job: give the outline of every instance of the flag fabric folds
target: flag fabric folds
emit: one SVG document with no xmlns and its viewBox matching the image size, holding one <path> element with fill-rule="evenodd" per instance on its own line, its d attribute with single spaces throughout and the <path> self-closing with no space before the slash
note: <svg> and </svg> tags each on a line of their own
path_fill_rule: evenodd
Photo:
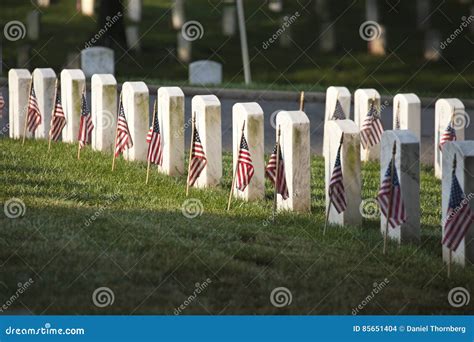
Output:
<svg viewBox="0 0 474 342">
<path fill-rule="evenodd" d="M 450 122 L 442 134 L 440 138 L 439 147 L 440 151 L 442 151 L 444 144 L 445 144 L 450 141 L 456 141 L 457 139 L 456 132 L 451 123 L 452 122 Z"/>
<path fill-rule="evenodd" d="M 343 181 L 343 177 L 341 163 L 340 155 L 342 144 L 338 147 L 338 150 L 335 163 L 330 181 L 329 188 L 329 196 L 332 203 L 336 209 L 338 213 L 343 212 L 347 207 L 346 196 Z"/>
<path fill-rule="evenodd" d="M 444 226 L 444 237 L 442 241 L 442 244 L 454 251 L 458 248 L 462 240 L 466 235 L 471 225 L 474 221 L 474 215 L 469 206 L 469 202 L 466 197 L 459 183 L 454 171 L 453 170 L 452 178 L 447 216 Z"/>
<path fill-rule="evenodd" d="M 379 143 L 384 130 L 381 121 L 374 104 L 372 100 L 369 111 L 362 125 L 360 132 L 361 143 L 364 149 L 371 147 Z"/>
<path fill-rule="evenodd" d="M 342 120 L 346 119 L 346 117 L 339 99 L 337 99 L 334 112 L 332 118 L 332 120 Z"/>
<path fill-rule="evenodd" d="M 41 123 L 42 118 L 41 115 L 38 105 L 37 97 L 36 96 L 33 85 L 32 85 L 30 94 L 29 98 L 27 116 L 27 128 L 29 132 L 34 133 L 37 128 Z"/>
<path fill-rule="evenodd" d="M 254 174 L 254 169 L 248 144 L 245 138 L 244 134 L 242 134 L 239 149 L 237 161 L 236 180 L 236 186 L 239 191 L 244 191 L 247 186 L 250 182 Z"/>
<path fill-rule="evenodd" d="M 56 141 L 58 141 L 59 138 L 62 132 L 62 131 L 66 124 L 66 119 L 61 102 L 61 98 L 59 92 L 57 90 L 54 109 L 52 119 L 50 131 L 49 133 L 51 140 Z"/>
<path fill-rule="evenodd" d="M 404 223 L 407 219 L 404 204 L 403 202 L 401 188 L 395 164 L 393 167 L 393 178 L 392 175 L 392 167 L 393 159 L 388 166 L 378 193 L 377 199 L 383 214 L 387 219 L 391 227 L 394 228 Z M 389 208 L 390 203 L 391 203 L 391 207 Z"/>
<path fill-rule="evenodd" d="M 155 110 L 153 118 L 153 125 L 148 132 L 146 140 L 149 145 L 148 147 L 147 160 L 153 164 L 162 165 L 163 157 L 163 153 L 161 139 L 161 135 L 159 123 L 158 118 L 158 112 Z"/>
<path fill-rule="evenodd" d="M 190 186 L 193 186 L 196 181 L 207 164 L 207 160 L 199 135 L 197 128 L 195 128 L 193 137 L 191 157 L 189 170 L 188 181 Z"/>
<path fill-rule="evenodd" d="M 78 134 L 79 147 L 82 148 L 91 142 L 91 135 L 94 128 L 91 115 L 86 103 L 85 92 L 83 92 L 81 102 L 81 113 L 80 126 Z"/>
<path fill-rule="evenodd" d="M 119 155 L 129 148 L 133 147 L 133 141 L 129 130 L 127 121 L 125 115 L 122 101 L 120 98 L 119 109 L 117 124 L 117 128 L 115 146 L 115 156 Z"/>
<path fill-rule="evenodd" d="M 277 189 L 277 193 L 281 195 L 283 199 L 289 198 L 289 193 L 286 181 L 285 174 L 285 168 L 284 161 L 282 155 L 281 150 L 279 151 L 278 170 L 276 170 L 277 155 L 278 145 L 276 144 L 271 155 L 266 168 L 266 175 L 272 182 Z M 277 179 L 278 178 L 278 184 L 275 184 Z M 278 177 L 276 176 L 278 172 Z"/>
</svg>

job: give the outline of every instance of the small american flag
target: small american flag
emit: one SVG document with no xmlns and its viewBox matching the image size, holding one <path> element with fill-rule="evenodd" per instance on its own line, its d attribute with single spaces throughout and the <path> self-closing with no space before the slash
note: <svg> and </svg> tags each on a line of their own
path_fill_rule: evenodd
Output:
<svg viewBox="0 0 474 342">
<path fill-rule="evenodd" d="M 81 115 L 80 126 L 78 135 L 79 147 L 82 148 L 86 145 L 91 142 L 91 134 L 94 128 L 90 112 L 88 108 L 85 96 L 85 92 L 83 92 L 81 102 Z"/>
<path fill-rule="evenodd" d="M 339 99 L 337 99 L 334 112 L 332 118 L 332 120 L 342 120 L 346 119 L 346 116 L 343 109 Z"/>
<path fill-rule="evenodd" d="M 147 135 L 147 139 L 146 140 L 149 145 L 148 148 L 147 160 L 151 163 L 155 164 L 162 165 L 163 157 L 163 153 L 161 141 L 161 136 L 159 123 L 158 118 L 158 111 L 154 111 L 153 125 Z"/>
<path fill-rule="evenodd" d="M 126 119 L 122 101 L 120 98 L 119 108 L 116 137 L 115 148 L 115 156 L 117 156 L 127 149 L 133 147 L 133 141 L 129 131 L 128 124 Z"/>
<path fill-rule="evenodd" d="M 237 162 L 236 186 L 239 191 L 244 191 L 247 186 L 252 178 L 254 174 L 254 169 L 248 144 L 245 138 L 244 134 L 242 134 L 239 150 Z"/>
<path fill-rule="evenodd" d="M 360 132 L 361 142 L 364 149 L 371 147 L 379 143 L 384 130 L 379 116 L 375 107 L 374 101 L 371 101 L 370 109 L 364 121 Z"/>
<path fill-rule="evenodd" d="M 453 170 L 448 210 L 447 213 L 447 218 L 444 227 L 445 234 L 442 243 L 451 250 L 456 250 L 467 233 L 469 228 L 474 221 L 474 215 L 469 206 L 469 203 L 459 183 L 454 171 Z"/>
<path fill-rule="evenodd" d="M 393 159 L 388 166 L 378 193 L 377 199 L 379 203 L 382 212 L 388 220 L 391 227 L 394 228 L 404 223 L 407 219 L 404 205 L 402 197 L 401 189 L 395 164 L 393 167 L 393 177 L 391 177 Z M 391 207 L 389 211 L 389 204 L 391 200 Z M 390 210 L 390 218 L 388 216 Z"/>
<path fill-rule="evenodd" d="M 266 174 L 267 176 L 277 188 L 277 192 L 281 195 L 283 199 L 289 198 L 289 193 L 286 181 L 285 174 L 285 170 L 284 161 L 282 155 L 281 150 L 279 151 L 278 170 L 278 177 L 276 177 L 276 168 L 277 156 L 278 144 L 276 144 L 271 155 L 266 168 Z M 275 185 L 276 181 L 276 178 L 278 178 L 278 184 Z"/>
<path fill-rule="evenodd" d="M 59 95 L 59 91 L 57 91 L 54 110 L 49 134 L 52 140 L 57 142 L 59 138 L 62 132 L 62 131 L 66 124 L 66 118 L 62 107 L 60 93 Z"/>
<path fill-rule="evenodd" d="M 329 196 L 332 202 L 338 213 L 343 212 L 347 207 L 345 191 L 343 181 L 343 177 L 341 163 L 340 155 L 342 144 L 341 144 L 338 149 L 335 163 L 330 181 L 329 188 Z"/>
<path fill-rule="evenodd" d="M 445 144 L 450 141 L 456 141 L 457 139 L 456 132 L 454 128 L 452 127 L 451 122 L 450 122 L 447 127 L 442 134 L 440 138 L 439 148 L 441 152 L 442 151 L 444 144 Z"/>
<path fill-rule="evenodd" d="M 31 89 L 31 93 L 30 93 L 28 106 L 27 121 L 27 126 L 28 130 L 32 133 L 34 133 L 37 128 L 41 123 L 41 119 L 42 119 L 40 111 L 38 105 L 37 97 L 36 96 L 33 85 L 32 85 Z"/>
<path fill-rule="evenodd" d="M 395 115 L 395 130 L 399 130 L 401 129 L 400 116 L 400 103 L 399 101 Z"/>
<path fill-rule="evenodd" d="M 197 128 L 194 128 L 194 134 L 192 144 L 192 149 L 188 180 L 190 186 L 193 186 L 196 181 L 207 164 L 207 159 L 204 151 L 201 142 Z"/>
</svg>

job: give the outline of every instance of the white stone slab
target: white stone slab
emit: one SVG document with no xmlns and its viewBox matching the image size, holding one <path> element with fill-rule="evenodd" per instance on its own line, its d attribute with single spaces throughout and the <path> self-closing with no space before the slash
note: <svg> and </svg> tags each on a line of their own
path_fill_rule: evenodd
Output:
<svg viewBox="0 0 474 342">
<path fill-rule="evenodd" d="M 177 32 L 177 55 L 179 60 L 185 63 L 189 63 L 191 61 L 192 57 L 192 41 L 188 40 L 184 38 L 181 32 Z"/>
<path fill-rule="evenodd" d="M 321 24 L 320 32 L 319 47 L 323 52 L 333 52 L 336 47 L 336 32 L 334 23 L 331 21 L 323 21 Z"/>
<path fill-rule="evenodd" d="M 329 214 L 328 222 L 332 224 L 343 225 L 361 225 L 362 219 L 360 210 L 361 196 L 361 173 L 360 150 L 360 135 L 359 130 L 354 121 L 346 119 L 347 120 L 328 120 L 326 129 L 329 137 L 328 142 L 328 154 L 325 160 L 325 183 L 326 213 L 329 205 L 329 186 L 339 147 L 342 134 L 344 134 L 344 138 L 343 145 L 341 149 L 341 165 L 343 176 L 343 183 L 345 188 L 347 209 L 339 214 L 332 204 Z"/>
<path fill-rule="evenodd" d="M 192 102 L 192 111 L 196 116 L 196 124 L 207 160 L 207 164 L 196 181 L 195 186 L 201 188 L 211 186 L 215 186 L 220 183 L 222 176 L 222 153 L 221 120 L 221 104 L 218 98 L 213 95 L 198 95 L 193 97 Z"/>
<path fill-rule="evenodd" d="M 128 0 L 127 2 L 126 11 L 128 19 L 129 19 L 133 22 L 140 22 L 142 17 L 142 0 Z"/>
<path fill-rule="evenodd" d="M 23 137 L 24 127 L 27 114 L 29 95 L 29 91 L 32 80 L 32 74 L 26 69 L 10 69 L 8 75 L 9 103 L 9 138 L 19 139 Z M 27 131 L 27 138 L 32 135 Z"/>
<path fill-rule="evenodd" d="M 41 13 L 37 10 L 32 10 L 34 11 L 29 12 L 26 19 L 26 27 L 28 39 L 35 41 L 39 39 L 40 33 L 40 25 Z"/>
<path fill-rule="evenodd" d="M 271 11 L 276 12 L 278 13 L 282 11 L 283 7 L 283 0 L 271 0 L 268 2 L 268 6 Z"/>
<path fill-rule="evenodd" d="M 386 47 L 387 43 L 386 34 L 386 29 L 384 26 L 380 25 L 378 27 L 378 33 L 374 35 L 374 37 L 368 40 L 368 50 L 369 54 L 376 56 L 385 56 L 386 54 Z"/>
<path fill-rule="evenodd" d="M 233 107 L 232 111 L 233 149 L 233 170 L 235 170 L 239 151 L 243 123 L 245 119 L 244 135 L 248 144 L 254 170 L 254 174 L 249 184 L 243 192 L 234 187 L 234 196 L 248 201 L 262 199 L 265 191 L 264 158 L 264 120 L 263 109 L 255 102 L 250 103 L 236 103 Z"/>
<path fill-rule="evenodd" d="M 164 173 L 171 176 L 178 176 L 184 174 L 185 144 L 183 131 L 184 123 L 184 116 L 185 102 L 184 94 L 180 87 L 160 87 L 157 92 L 158 100 L 158 116 L 160 125 L 163 148 L 163 163 L 159 170 Z"/>
<path fill-rule="evenodd" d="M 185 0 L 174 0 L 174 3 L 172 9 L 172 25 L 175 30 L 179 30 L 183 26 L 186 21 L 185 8 Z"/>
<path fill-rule="evenodd" d="M 222 65 L 217 62 L 206 60 L 201 60 L 193 62 L 189 66 L 189 80 L 190 84 L 206 85 L 211 84 L 222 84 Z"/>
<path fill-rule="evenodd" d="M 437 61 L 440 59 L 442 51 L 441 48 L 445 49 L 446 45 L 443 43 L 445 42 L 441 43 L 441 38 L 439 30 L 432 29 L 425 32 L 424 51 L 424 56 L 426 60 L 433 61 Z"/>
<path fill-rule="evenodd" d="M 91 77 L 95 74 L 114 74 L 114 52 L 111 48 L 96 46 L 98 47 L 93 47 L 87 48 L 81 51 L 81 68 L 87 78 Z"/>
<path fill-rule="evenodd" d="M 222 14 L 222 27 L 223 35 L 229 37 L 234 36 L 236 32 L 237 22 L 237 17 L 235 4 L 232 4 L 224 6 Z"/>
<path fill-rule="evenodd" d="M 95 0 L 80 0 L 81 11 L 83 15 L 89 16 L 93 16 L 94 14 Z"/>
<path fill-rule="evenodd" d="M 446 99 L 437 99 L 435 106 L 435 130 L 434 151 L 435 161 L 434 159 L 435 176 L 440 179 L 442 178 L 442 153 L 439 149 L 440 138 L 446 128 L 451 120 L 453 111 L 456 113 L 455 118 L 455 123 L 454 127 L 456 131 L 456 136 L 458 141 L 464 140 L 464 126 L 462 122 L 457 122 L 458 119 L 462 119 L 465 112 L 464 104 L 457 98 L 450 98 Z"/>
<path fill-rule="evenodd" d="M 114 76 L 110 74 L 94 74 L 91 79 L 91 112 L 94 125 L 94 129 L 92 133 L 92 149 L 99 151 L 112 152 L 114 148 L 114 143 L 116 128 L 118 107 L 117 83 Z"/>
<path fill-rule="evenodd" d="M 470 209 L 474 211 L 474 141 L 462 141 L 460 142 L 449 142 L 444 146 L 444 150 L 442 164 L 443 171 L 442 184 L 442 218 L 441 225 L 443 230 L 442 237 L 445 235 L 444 228 L 444 222 L 446 221 L 452 177 L 453 156 L 456 155 L 457 166 L 456 169 L 456 176 L 469 202 Z M 457 250 L 452 252 L 452 262 L 463 266 L 474 263 L 474 224 L 471 224 L 466 236 L 461 242 Z M 443 246 L 443 259 L 446 263 L 449 259 L 449 249 Z"/>
<path fill-rule="evenodd" d="M 394 228 L 389 226 L 388 231 L 388 238 L 396 241 L 400 244 L 411 243 L 418 243 L 420 240 L 420 217 L 421 213 L 420 204 L 420 144 L 419 140 L 411 131 L 405 130 L 391 130 L 383 132 L 381 145 L 380 168 L 380 184 L 382 183 L 388 166 L 391 160 L 392 156 L 394 142 L 396 142 L 396 147 L 395 164 L 397 171 L 405 210 L 407 217 L 407 221 L 403 224 Z M 385 233 L 387 219 L 382 213 L 381 217 L 380 228 L 383 236 Z"/>
<path fill-rule="evenodd" d="M 146 161 L 148 146 L 146 142 L 146 136 L 149 130 L 149 90 L 144 82 L 125 82 L 122 88 L 123 104 L 126 118 L 133 143 L 133 147 L 124 151 L 124 158 L 128 160 L 133 160 Z"/>
<path fill-rule="evenodd" d="M 411 93 L 409 94 L 398 94 L 394 97 L 393 102 L 393 129 L 409 130 L 417 137 L 418 141 L 421 141 L 421 102 L 419 98 L 416 94 Z M 397 127 L 397 115 L 399 122 L 399 127 Z"/>
<path fill-rule="evenodd" d="M 55 102 L 54 95 L 55 97 L 55 89 L 57 77 L 53 69 L 49 68 L 36 68 L 33 73 L 33 79 L 35 92 L 37 97 L 38 105 L 42 118 L 42 120 L 35 132 L 35 138 L 46 139 L 49 137 L 49 133 L 52 113 Z"/>
<path fill-rule="evenodd" d="M 354 95 L 354 121 L 358 126 L 360 130 L 363 123 L 366 117 L 370 107 L 370 101 L 375 97 L 375 106 L 380 108 L 380 95 L 377 90 L 373 89 L 357 89 Z M 380 155 L 380 143 L 368 149 L 364 149 L 361 144 L 361 161 L 378 160 Z"/>
<path fill-rule="evenodd" d="M 77 141 L 80 124 L 81 106 L 81 102 L 83 91 L 85 88 L 85 76 L 81 69 L 64 69 L 61 73 L 61 93 L 62 105 L 66 118 L 66 125 L 62 132 L 62 142 L 72 143 Z"/>
<path fill-rule="evenodd" d="M 135 24 L 131 25 L 127 25 L 125 29 L 126 39 L 128 49 L 135 51 L 140 51 L 141 49 L 139 25 Z"/>
<path fill-rule="evenodd" d="M 279 194 L 277 200 L 277 208 L 279 211 L 284 210 L 299 212 L 310 212 L 311 208 L 310 176 L 310 123 L 306 114 L 301 111 L 281 111 L 277 114 L 276 123 L 277 127 L 281 128 L 280 142 L 282 155 L 285 165 L 285 175 L 289 193 L 289 198 L 285 200 Z"/>
<path fill-rule="evenodd" d="M 37 2 L 38 6 L 43 7 L 49 7 L 50 3 L 50 0 L 37 0 Z"/>
</svg>

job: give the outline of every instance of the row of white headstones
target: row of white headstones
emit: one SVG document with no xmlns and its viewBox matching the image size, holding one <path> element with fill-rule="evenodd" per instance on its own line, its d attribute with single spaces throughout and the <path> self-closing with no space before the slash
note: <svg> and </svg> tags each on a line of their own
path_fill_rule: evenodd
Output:
<svg viewBox="0 0 474 342">
<path fill-rule="evenodd" d="M 366 151 L 361 148 L 359 128 L 364 120 L 373 99 L 380 105 L 380 95 L 375 89 L 359 89 L 354 93 L 355 121 L 349 119 L 351 95 L 346 87 L 331 87 L 327 89 L 323 152 L 325 160 L 326 209 L 329 205 L 328 186 L 342 134 L 344 139 L 341 155 L 342 170 L 347 200 L 347 209 L 341 213 L 330 209 L 329 223 L 341 225 L 358 225 L 362 223 L 361 162 L 367 160 L 380 159 L 380 179 L 382 179 L 392 156 L 392 145 L 396 143 L 396 165 L 408 219 L 403 225 L 389 230 L 389 237 L 401 243 L 418 242 L 420 237 L 420 99 L 414 94 L 397 94 L 394 99 L 394 111 L 399 109 L 400 130 L 385 130 L 380 143 Z M 284 201 L 279 195 L 277 209 L 299 212 L 309 212 L 311 207 L 310 122 L 304 111 L 280 111 L 276 118 L 276 126 L 281 128 L 281 148 L 284 159 L 289 198 Z M 439 137 L 450 121 L 454 110 L 464 110 L 463 104 L 457 99 L 439 99 L 436 104 L 435 155 L 435 173 L 442 181 L 442 223 L 446 219 L 450 190 L 453 159 L 456 154 L 457 164 L 456 174 L 465 193 L 474 194 L 474 141 L 464 141 L 464 129 L 457 130 L 458 142 L 445 144 L 442 155 L 438 149 Z M 22 137 L 29 95 L 30 85 L 32 78 L 43 120 L 35 133 L 35 139 L 47 138 L 54 101 L 54 89 L 57 77 L 52 68 L 34 69 L 33 77 L 27 69 L 10 69 L 9 74 L 9 136 L 17 139 Z M 163 164 L 158 170 L 172 176 L 184 174 L 185 146 L 184 142 L 185 128 L 192 124 L 184 121 L 184 95 L 180 87 L 162 87 L 157 90 L 158 113 L 164 151 Z M 253 178 L 244 192 L 234 191 L 235 196 L 248 201 L 262 199 L 264 195 L 264 113 L 259 103 L 236 103 L 233 107 L 233 145 L 235 166 L 243 121 L 246 122 L 244 133 L 248 143 L 255 171 Z M 221 106 L 219 99 L 214 95 L 197 95 L 192 98 L 192 111 L 196 117 L 196 124 L 208 162 L 206 167 L 196 182 L 197 187 L 217 186 L 222 179 Z M 91 80 L 91 112 L 95 128 L 92 137 L 92 149 L 102 151 L 113 151 L 117 112 L 117 82 L 112 74 L 95 74 Z M 145 82 L 124 82 L 122 89 L 122 99 L 134 146 L 123 153 L 126 160 L 146 161 L 147 149 L 145 137 L 149 129 L 149 90 Z M 66 69 L 61 72 L 61 98 L 67 121 L 62 136 L 62 142 L 76 142 L 80 119 L 81 95 L 85 86 L 85 75 L 80 69 Z M 464 265 L 467 259 L 474 263 L 474 244 L 468 242 L 474 238 L 472 226 L 466 237 L 453 256 L 453 262 Z M 331 120 L 338 98 L 346 115 L 346 120 Z M 385 217 L 380 214 L 382 234 L 385 227 Z M 447 261 L 448 255 L 447 249 L 443 248 L 443 258 Z"/>
</svg>

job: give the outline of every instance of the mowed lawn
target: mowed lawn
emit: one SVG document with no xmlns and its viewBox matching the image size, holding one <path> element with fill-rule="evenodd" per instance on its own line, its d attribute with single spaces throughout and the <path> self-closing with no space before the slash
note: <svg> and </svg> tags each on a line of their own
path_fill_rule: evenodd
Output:
<svg viewBox="0 0 474 342">
<path fill-rule="evenodd" d="M 115 173 L 110 171 L 112 155 L 84 150 L 80 161 L 76 160 L 77 145 L 54 144 L 51 153 L 47 153 L 47 142 L 27 141 L 23 148 L 20 141 L 0 139 L 0 204 L 14 197 L 24 202 L 26 209 L 23 217 L 12 219 L 0 213 L 0 306 L 17 291 L 18 283 L 24 284 L 30 277 L 35 282 L 3 313 L 66 314 L 171 314 L 192 295 L 199 284 L 210 284 L 182 310 L 182 314 L 350 314 L 359 304 L 365 303 L 359 314 L 472 314 L 473 302 L 461 308 L 453 308 L 448 302 L 448 291 L 460 285 L 473 292 L 474 267 L 454 268 L 452 279 L 447 279 L 441 256 L 440 233 L 440 182 L 434 179 L 432 169 L 422 168 L 422 237 L 420 245 L 390 246 L 386 257 L 382 253 L 382 240 L 377 219 L 365 220 L 361 227 L 331 227 L 324 237 L 324 165 L 321 157 L 312 158 L 312 214 L 280 214 L 271 222 L 272 188 L 267 183 L 266 200 L 254 203 L 235 202 L 231 211 L 225 210 L 231 179 L 230 154 L 225 155 L 223 185 L 215 189 L 191 191 L 190 197 L 202 202 L 203 214 L 195 218 L 187 218 L 182 212 L 185 195 L 185 177 L 171 178 L 152 171 L 149 186 L 145 185 L 146 164 L 118 159 Z M 363 199 L 376 196 L 379 179 L 378 164 L 364 164 L 363 179 Z M 270 294 L 276 287 L 286 287 L 292 294 L 291 304 L 282 308 L 274 307 L 270 301 Z M 114 303 L 101 309 L 93 304 L 92 296 L 98 287 L 109 287 L 114 294 Z M 366 300 L 376 286 L 383 282 L 387 283 L 372 300 Z"/>
</svg>

